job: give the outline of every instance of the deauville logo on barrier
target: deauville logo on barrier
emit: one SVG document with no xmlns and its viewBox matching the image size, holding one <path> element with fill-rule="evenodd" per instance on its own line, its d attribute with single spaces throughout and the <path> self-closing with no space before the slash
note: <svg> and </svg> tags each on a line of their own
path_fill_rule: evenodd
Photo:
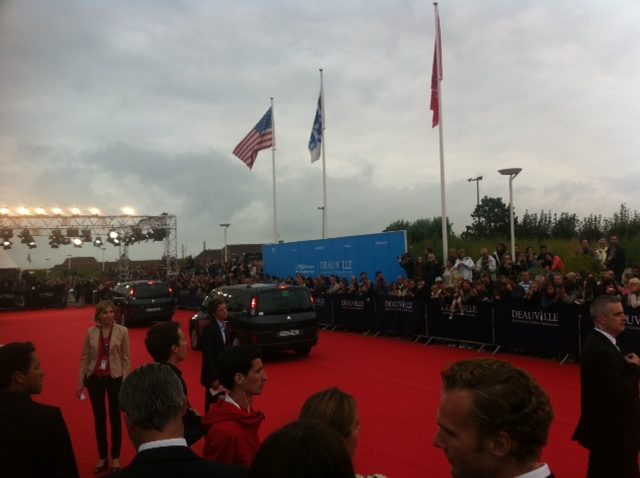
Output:
<svg viewBox="0 0 640 478">
<path fill-rule="evenodd" d="M 560 314 L 556 312 L 532 311 L 528 311 L 516 309 L 512 309 L 511 317 L 513 322 L 518 323 L 538 325 L 548 326 L 552 326 L 556 327 L 559 326 L 559 322 Z"/>
<path fill-rule="evenodd" d="M 640 331 L 640 316 L 638 315 L 632 315 L 628 314 L 627 316 L 626 314 L 626 328 L 629 329 L 633 330 Z"/>
<path fill-rule="evenodd" d="M 477 305 L 462 304 L 462 310 L 458 309 L 455 311 L 453 315 L 473 317 L 477 315 Z M 451 304 L 442 304 L 440 309 L 442 315 L 451 315 Z"/>
<path fill-rule="evenodd" d="M 396 300 L 384 300 L 384 310 L 389 311 L 412 312 L 413 308 L 414 301 Z"/>
<path fill-rule="evenodd" d="M 357 310 L 363 310 L 365 306 L 365 302 L 364 300 L 352 299 L 341 299 L 340 302 L 340 306 L 342 309 Z"/>
</svg>

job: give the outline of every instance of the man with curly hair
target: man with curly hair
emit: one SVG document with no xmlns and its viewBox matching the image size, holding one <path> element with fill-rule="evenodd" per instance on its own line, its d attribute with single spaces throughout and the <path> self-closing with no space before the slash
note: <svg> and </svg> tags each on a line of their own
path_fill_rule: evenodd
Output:
<svg viewBox="0 0 640 478">
<path fill-rule="evenodd" d="M 548 395 L 528 373 L 505 362 L 492 359 L 461 360 L 441 372 L 444 387 L 437 418 L 439 429 L 433 444 L 444 451 L 451 465 L 451 473 L 454 478 L 548 478 L 553 477 L 547 464 L 540 461 L 541 450 L 546 445 L 553 414 Z"/>
</svg>

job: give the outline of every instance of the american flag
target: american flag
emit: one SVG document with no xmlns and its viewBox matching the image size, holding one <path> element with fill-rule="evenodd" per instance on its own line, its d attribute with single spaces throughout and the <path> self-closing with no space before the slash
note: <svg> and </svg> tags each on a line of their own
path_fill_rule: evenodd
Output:
<svg viewBox="0 0 640 478">
<path fill-rule="evenodd" d="M 237 146 L 233 149 L 233 154 L 246 164 L 251 170 L 259 151 L 273 146 L 273 133 L 272 108 L 269 108 L 265 114 L 255 126 Z"/>
</svg>

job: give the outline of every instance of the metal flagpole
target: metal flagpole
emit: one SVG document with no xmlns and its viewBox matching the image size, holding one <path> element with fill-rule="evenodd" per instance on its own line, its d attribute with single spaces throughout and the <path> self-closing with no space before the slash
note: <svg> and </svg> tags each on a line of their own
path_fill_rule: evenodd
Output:
<svg viewBox="0 0 640 478">
<path fill-rule="evenodd" d="M 441 44 L 440 27 L 438 6 L 437 2 L 434 2 L 436 37 L 436 43 L 434 55 L 437 55 L 435 65 L 437 76 L 437 90 L 438 112 L 439 142 L 440 170 L 441 196 L 442 235 L 443 251 L 443 264 L 446 260 L 448 255 L 448 230 L 446 207 L 445 178 L 444 153 L 443 130 L 443 121 L 442 100 L 441 87 L 442 73 L 441 68 L 442 64 L 441 51 Z"/>
<path fill-rule="evenodd" d="M 273 243 L 277 243 L 278 241 L 277 221 L 276 190 L 276 171 L 275 160 L 276 142 L 276 138 L 274 106 L 274 100 L 271 96 L 271 104 L 272 126 L 272 161 L 273 179 L 272 177 L 273 185 Z"/>
<path fill-rule="evenodd" d="M 324 102 L 323 77 L 323 68 L 318 69 L 320 73 L 321 89 L 320 87 L 322 118 L 322 126 L 321 147 L 322 159 L 323 181 L 323 208 L 322 212 L 323 226 L 323 240 L 328 234 L 328 218 L 327 197 L 326 174 L 325 149 L 326 135 L 325 136 L 326 122 L 326 112 Z"/>
</svg>

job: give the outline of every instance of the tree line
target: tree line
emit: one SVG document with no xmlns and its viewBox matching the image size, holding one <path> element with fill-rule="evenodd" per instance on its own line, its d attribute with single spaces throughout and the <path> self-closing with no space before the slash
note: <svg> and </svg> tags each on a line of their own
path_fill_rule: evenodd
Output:
<svg viewBox="0 0 640 478">
<path fill-rule="evenodd" d="M 640 236 L 640 214 L 623 203 L 618 210 L 609 217 L 595 214 L 580 218 L 575 213 L 563 212 L 558 213 L 542 210 L 538 213 L 526 210 L 521 217 L 513 216 L 516 237 L 542 239 L 556 238 L 561 239 L 583 239 L 596 240 L 613 234 L 628 238 Z M 484 196 L 471 215 L 473 221 L 460 236 L 461 239 L 508 237 L 510 229 L 509 206 L 500 198 Z M 412 222 L 402 219 L 394 221 L 386 227 L 384 231 L 406 230 L 408 243 L 413 244 L 441 237 L 441 216 L 429 219 L 423 218 Z M 447 221 L 450 237 L 456 237 L 452 230 L 452 223 Z"/>
</svg>

